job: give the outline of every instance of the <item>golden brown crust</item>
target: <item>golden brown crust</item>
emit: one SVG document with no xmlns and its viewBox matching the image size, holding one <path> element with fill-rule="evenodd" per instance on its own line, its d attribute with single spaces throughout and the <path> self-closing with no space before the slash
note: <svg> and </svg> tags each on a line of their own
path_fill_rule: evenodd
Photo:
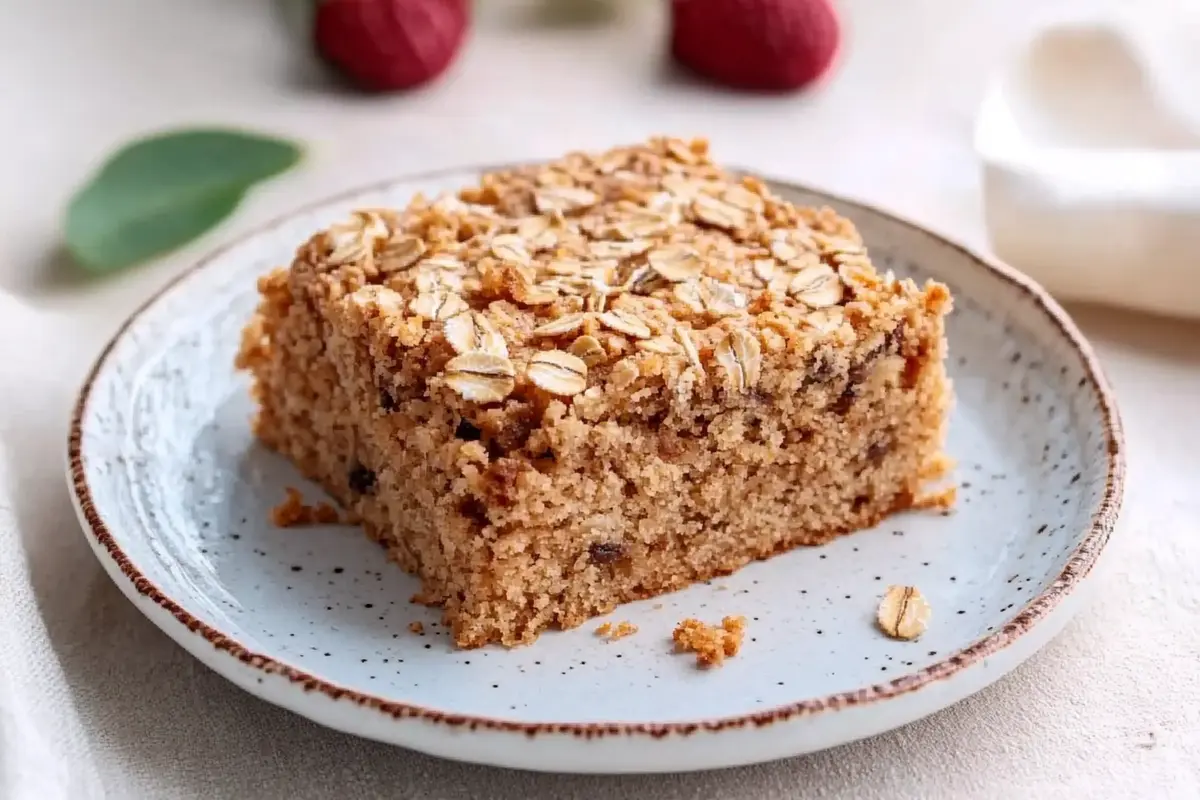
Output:
<svg viewBox="0 0 1200 800">
<path fill-rule="evenodd" d="M 255 431 L 348 505 L 403 567 L 422 575 L 422 600 L 441 606 L 460 646 L 528 643 L 546 626 L 573 627 L 626 601 L 676 589 L 794 546 L 819 543 L 910 505 L 938 464 L 950 394 L 943 368 L 948 291 L 875 274 L 852 225 L 829 210 L 794 209 L 753 180 L 735 180 L 710 163 L 703 143 L 656 140 L 647 145 L 492 175 L 450 200 L 416 200 L 402 212 L 371 211 L 302 245 L 292 266 L 262 278 L 260 311 L 247 327 L 238 364 L 253 371 L 260 408 Z"/>
</svg>

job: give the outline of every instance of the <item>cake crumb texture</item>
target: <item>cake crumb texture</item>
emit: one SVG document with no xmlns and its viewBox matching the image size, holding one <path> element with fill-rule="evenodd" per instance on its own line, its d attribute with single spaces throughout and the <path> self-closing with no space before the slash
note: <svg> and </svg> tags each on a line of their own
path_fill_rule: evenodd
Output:
<svg viewBox="0 0 1200 800">
<path fill-rule="evenodd" d="M 597 627 L 594 633 L 610 641 L 615 641 L 637 633 L 639 629 L 637 626 L 627 621 L 621 621 L 615 624 L 606 622 Z"/>
<path fill-rule="evenodd" d="M 921 494 L 915 497 L 912 504 L 912 508 L 918 510 L 936 510 L 946 512 L 952 510 L 957 500 L 957 487 L 951 486 L 938 490 Z"/>
<path fill-rule="evenodd" d="M 274 525 L 281 528 L 296 527 L 318 524 L 336 524 L 340 522 L 339 512 L 329 502 L 320 502 L 315 505 L 305 504 L 301 492 L 293 487 L 286 487 L 286 498 L 271 510 L 270 518 Z"/>
<path fill-rule="evenodd" d="M 672 634 L 677 652 L 694 652 L 698 666 L 705 667 L 721 666 L 725 658 L 736 656 L 740 649 L 745 633 L 745 618 L 741 616 L 725 616 L 719 626 L 707 624 L 695 618 L 688 618 L 679 623 Z"/>
<path fill-rule="evenodd" d="M 925 483 L 947 464 L 941 451 L 952 393 L 945 372 L 944 318 L 953 305 L 946 286 L 878 272 L 854 224 L 831 209 L 798 207 L 775 194 L 762 181 L 729 173 L 714 163 L 704 140 L 657 139 L 600 153 L 572 153 L 552 163 L 498 171 L 451 195 L 415 198 L 403 209 L 363 209 L 300 245 L 292 262 L 259 279 L 260 305 L 245 329 L 237 364 L 252 374 L 257 436 L 330 492 L 399 566 L 422 579 L 417 601 L 439 607 L 458 647 L 525 644 L 547 628 L 573 628 L 628 602 L 670 592 L 799 546 L 818 545 L 913 506 Z"/>
</svg>

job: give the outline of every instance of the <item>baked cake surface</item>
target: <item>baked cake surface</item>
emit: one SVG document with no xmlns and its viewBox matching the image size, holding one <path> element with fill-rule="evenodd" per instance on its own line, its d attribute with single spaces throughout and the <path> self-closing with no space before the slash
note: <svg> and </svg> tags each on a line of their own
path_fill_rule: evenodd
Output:
<svg viewBox="0 0 1200 800">
<path fill-rule="evenodd" d="M 853 225 L 828 209 L 794 208 L 753 178 L 734 177 L 711 162 L 705 142 L 662 139 L 597 154 L 571 154 L 553 163 L 491 174 L 452 197 L 414 199 L 404 210 L 366 209 L 301 245 L 292 264 L 260 278 L 261 305 L 245 330 L 238 364 L 253 374 L 257 435 L 348 507 L 400 565 L 422 579 L 420 601 L 440 605 L 458 646 L 528 643 L 547 627 L 574 627 L 627 601 L 671 591 L 794 547 L 819 544 L 917 504 L 923 483 L 938 475 L 949 403 L 943 320 L 952 303 L 946 287 L 877 274 Z"/>
</svg>

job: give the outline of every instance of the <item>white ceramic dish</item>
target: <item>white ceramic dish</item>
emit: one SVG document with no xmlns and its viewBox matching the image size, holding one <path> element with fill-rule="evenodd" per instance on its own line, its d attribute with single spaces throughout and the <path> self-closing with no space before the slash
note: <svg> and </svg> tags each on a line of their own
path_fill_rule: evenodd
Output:
<svg viewBox="0 0 1200 800">
<path fill-rule="evenodd" d="M 539 770 L 597 772 L 679 771 L 748 763 L 805 753 L 885 731 L 937 711 L 1000 678 L 1052 638 L 1077 608 L 1080 587 L 1107 541 L 1121 500 L 1124 468 L 1118 416 L 1090 348 L 1063 312 L 1026 278 L 879 211 L 783 184 L 775 189 L 798 202 L 831 203 L 855 219 L 883 267 L 947 281 L 955 294 L 950 367 L 959 394 L 948 448 L 959 461 L 960 501 L 952 516 L 913 512 L 818 549 L 801 549 L 752 566 L 724 580 L 622 608 L 608 619 L 631 619 L 641 632 L 608 644 L 593 635 L 595 625 L 545 635 L 531 648 L 454 651 L 432 612 L 407 602 L 417 585 L 355 529 L 273 529 L 266 516 L 290 483 L 319 493 L 250 437 L 247 381 L 231 368 L 241 326 L 255 305 L 255 276 L 289 259 L 297 243 L 354 206 L 400 204 L 416 190 L 432 193 L 467 183 L 476 173 L 466 170 L 391 182 L 289 216 L 220 252 L 173 284 L 132 317 L 99 359 L 78 400 L 69 447 L 70 481 L 87 537 L 109 574 L 140 610 L 201 661 L 255 695 L 336 729 L 455 759 Z M 744 613 L 750 622 L 743 652 L 719 670 L 699 671 L 690 657 L 671 654 L 670 631 L 686 615 L 717 620 L 726 613 Z M 878 600 L 890 583 L 915 583 L 934 604 L 933 625 L 917 642 L 889 641 L 871 623 Z M 425 623 L 424 636 L 408 631 L 413 620 Z"/>
</svg>

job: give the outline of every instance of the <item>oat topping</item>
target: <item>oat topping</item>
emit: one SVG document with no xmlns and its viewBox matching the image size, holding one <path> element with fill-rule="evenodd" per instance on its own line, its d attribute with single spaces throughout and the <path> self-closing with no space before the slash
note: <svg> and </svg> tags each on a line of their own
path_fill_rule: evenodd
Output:
<svg viewBox="0 0 1200 800">
<path fill-rule="evenodd" d="M 605 234 L 628 240 L 634 240 L 645 237 L 655 237 L 667 233 L 670 227 L 678 223 L 681 217 L 677 209 L 670 204 L 664 209 L 657 207 L 644 208 L 634 205 L 622 207 L 622 218 L 603 229 Z"/>
<path fill-rule="evenodd" d="M 422 293 L 443 290 L 458 293 L 464 290 L 465 286 L 464 272 L 466 266 L 455 258 L 447 256 L 433 256 L 417 263 L 412 274 L 418 292 Z"/>
<path fill-rule="evenodd" d="M 888 637 L 904 640 L 915 639 L 925 631 L 931 616 L 931 606 L 916 587 L 894 585 L 889 587 L 878 608 L 877 621 L 880 628 Z"/>
<path fill-rule="evenodd" d="M 877 302 L 910 289 L 890 276 L 876 274 L 853 227 L 829 210 L 799 209 L 774 195 L 763 182 L 726 173 L 711 163 L 706 142 L 663 138 L 598 154 L 575 153 L 555 163 L 486 175 L 479 186 L 431 200 L 419 197 L 401 211 L 363 210 L 323 233 L 309 256 L 331 282 L 341 282 L 338 297 L 380 283 L 396 293 L 405 311 L 443 326 L 445 337 L 458 356 L 479 352 L 532 364 L 541 341 L 563 337 L 558 346 L 588 367 L 610 365 L 634 351 L 684 359 L 698 377 L 720 364 L 742 390 L 754 385 L 763 357 L 757 340 L 761 335 L 769 359 L 798 339 L 832 335 L 848 320 L 842 310 L 853 301 Z M 559 387 L 589 380 L 586 373 L 548 378 L 560 365 L 540 365 L 533 373 Z M 479 377 L 446 374 L 448 386 L 472 386 L 459 394 L 475 398 Z M 487 398 L 502 390 L 510 374 L 490 374 Z M 406 348 L 420 341 L 415 333 L 397 340 Z M 678 381 L 683 373 L 673 367 L 663 377 Z"/>
<path fill-rule="evenodd" d="M 761 196 L 740 185 L 732 185 L 723 192 L 722 198 L 726 203 L 742 210 L 755 214 L 760 214 L 764 209 L 764 202 Z"/>
<path fill-rule="evenodd" d="M 473 351 L 453 358 L 446 365 L 444 374 L 447 385 L 465 399 L 484 403 L 498 401 L 510 394 L 515 386 L 515 370 L 513 365 L 507 358 L 492 353 Z"/>
<path fill-rule="evenodd" d="M 365 285 L 346 297 L 344 300 L 364 310 L 371 310 L 382 315 L 389 315 L 402 314 L 405 307 L 405 299 L 403 295 L 396 291 L 384 286 L 374 285 Z"/>
<path fill-rule="evenodd" d="M 465 264 L 457 258 L 447 255 L 437 255 L 424 259 L 418 264 L 418 268 L 433 272 L 456 273 L 460 273 L 465 270 Z"/>
<path fill-rule="evenodd" d="M 348 222 L 331 227 L 327 233 L 327 240 L 330 246 L 327 262 L 331 267 L 363 260 L 372 256 L 376 246 L 390 236 L 390 232 L 386 224 L 377 213 L 369 211 L 355 211 Z"/>
<path fill-rule="evenodd" d="M 423 259 L 416 264 L 413 273 L 418 291 L 432 291 L 437 288 L 445 288 L 457 291 L 461 289 L 464 281 L 465 265 L 455 258 L 442 255 Z"/>
<path fill-rule="evenodd" d="M 611 372 L 610 377 L 614 387 L 619 390 L 628 386 L 638 379 L 640 375 L 640 371 L 636 363 L 630 359 L 623 359 L 615 364 Z"/>
<path fill-rule="evenodd" d="M 782 239 L 778 239 L 771 242 L 769 250 L 772 256 L 779 261 L 785 263 L 789 263 L 796 259 L 801 255 L 801 251 L 786 240 Z"/>
<path fill-rule="evenodd" d="M 706 155 L 707 143 L 700 147 L 701 142 L 697 139 L 690 143 L 675 139 L 668 139 L 665 144 L 667 153 L 673 158 L 685 164 L 697 164 Z"/>
<path fill-rule="evenodd" d="M 503 261 L 522 266 L 528 266 L 531 262 L 531 257 L 526 247 L 525 240 L 516 234 L 502 234 L 493 239 L 490 246 L 491 252 L 495 257 Z"/>
<path fill-rule="evenodd" d="M 683 352 L 681 344 L 676 340 L 672 338 L 664 336 L 660 336 L 650 339 L 641 340 L 636 343 L 637 349 L 666 355 L 677 355 Z"/>
<path fill-rule="evenodd" d="M 623 333 L 636 339 L 644 339 L 652 337 L 652 332 L 648 326 L 634 314 L 620 310 L 615 309 L 598 315 L 598 319 L 603 326 L 616 332 Z"/>
<path fill-rule="evenodd" d="M 700 278 L 705 264 L 693 247 L 685 244 L 669 244 L 650 251 L 648 255 L 649 266 L 661 277 L 674 284 Z"/>
<path fill-rule="evenodd" d="M 419 293 L 413 300 L 411 306 L 412 312 L 426 319 L 433 320 L 446 320 L 466 310 L 467 306 L 465 302 L 459 295 L 442 288 L 435 288 L 430 291 Z"/>
<path fill-rule="evenodd" d="M 691 366 L 702 376 L 704 375 L 703 366 L 697 350 L 689 332 L 685 329 L 681 327 L 675 327 L 675 335 L 681 346 L 681 347 Z"/>
<path fill-rule="evenodd" d="M 788 287 L 788 293 L 812 308 L 821 308 L 837 304 L 842 299 L 843 289 L 838 275 L 828 266 L 823 264 L 804 268 L 796 273 Z"/>
<path fill-rule="evenodd" d="M 544 214 L 555 212 L 564 213 L 575 211 L 592 206 L 600 199 L 595 193 L 583 188 L 567 186 L 547 186 L 535 192 L 535 204 L 538 211 Z"/>
<path fill-rule="evenodd" d="M 378 265 L 381 272 L 388 273 L 406 269 L 418 261 L 425 252 L 425 244 L 419 237 L 408 235 L 402 235 L 387 242 L 378 255 L 379 261 Z"/>
<path fill-rule="evenodd" d="M 508 349 L 504 339 L 485 315 L 478 312 L 468 311 L 457 315 L 446 321 L 444 328 L 445 337 L 457 354 L 479 351 L 506 358 L 508 357 Z"/>
<path fill-rule="evenodd" d="M 750 333 L 742 329 L 734 329 L 721 341 L 716 350 L 716 359 L 726 371 L 731 385 L 736 391 L 745 391 L 757 384 L 761 366 L 761 348 L 757 339 Z"/>
<path fill-rule="evenodd" d="M 747 227 L 748 217 L 744 210 L 707 194 L 699 194 L 693 201 L 691 210 L 699 220 L 719 228 L 730 230 L 735 230 Z"/>
<path fill-rule="evenodd" d="M 463 289 L 463 278 L 456 273 L 420 268 L 415 272 L 415 282 L 419 294 L 442 292 L 460 293 Z"/>
<path fill-rule="evenodd" d="M 559 298 L 559 288 L 548 284 L 537 284 L 522 280 L 513 289 L 514 298 L 525 305 L 534 306 L 543 306 L 555 303 Z"/>
<path fill-rule="evenodd" d="M 777 265 L 775 261 L 771 259 L 755 259 L 750 266 L 753 274 L 763 286 L 770 285 L 776 273 Z"/>
<path fill-rule="evenodd" d="M 570 334 L 580 330 L 586 322 L 592 315 L 588 313 L 572 313 L 543 324 L 533 330 L 534 337 L 549 337 Z"/>
<path fill-rule="evenodd" d="M 819 332 L 828 333 L 838 329 L 844 321 L 844 314 L 839 307 L 831 307 L 815 311 L 804 318 L 804 323 Z"/>
<path fill-rule="evenodd" d="M 621 259 L 641 254 L 648 250 L 652 243 L 646 240 L 637 239 L 630 241 L 614 241 L 602 240 L 590 242 L 589 251 L 592 258 L 600 260 Z"/>
<path fill-rule="evenodd" d="M 541 388 L 554 394 L 568 396 L 580 393 L 587 387 L 587 365 L 583 360 L 567 352 L 557 350 L 538 352 L 531 360 L 527 372 L 530 381 Z"/>
<path fill-rule="evenodd" d="M 546 263 L 542 268 L 544 272 L 548 277 L 546 282 L 551 282 L 554 278 L 561 277 L 573 278 L 581 275 L 583 271 L 583 263 L 575 259 L 564 258 L 552 260 Z"/>
<path fill-rule="evenodd" d="M 547 215 L 545 216 L 531 216 L 518 220 L 515 227 L 517 236 L 524 240 L 532 251 L 548 250 L 556 246 L 558 239 L 558 215 Z"/>
<path fill-rule="evenodd" d="M 697 314 L 709 314 L 715 317 L 739 316 L 747 304 L 746 297 L 730 285 L 706 276 L 695 282 L 675 284 L 673 291 L 674 297 Z"/>
<path fill-rule="evenodd" d="M 605 357 L 606 353 L 601 343 L 594 337 L 590 335 L 583 335 L 576 339 L 569 348 L 569 352 L 585 362 L 588 366 L 592 366 L 599 362 Z"/>
</svg>

